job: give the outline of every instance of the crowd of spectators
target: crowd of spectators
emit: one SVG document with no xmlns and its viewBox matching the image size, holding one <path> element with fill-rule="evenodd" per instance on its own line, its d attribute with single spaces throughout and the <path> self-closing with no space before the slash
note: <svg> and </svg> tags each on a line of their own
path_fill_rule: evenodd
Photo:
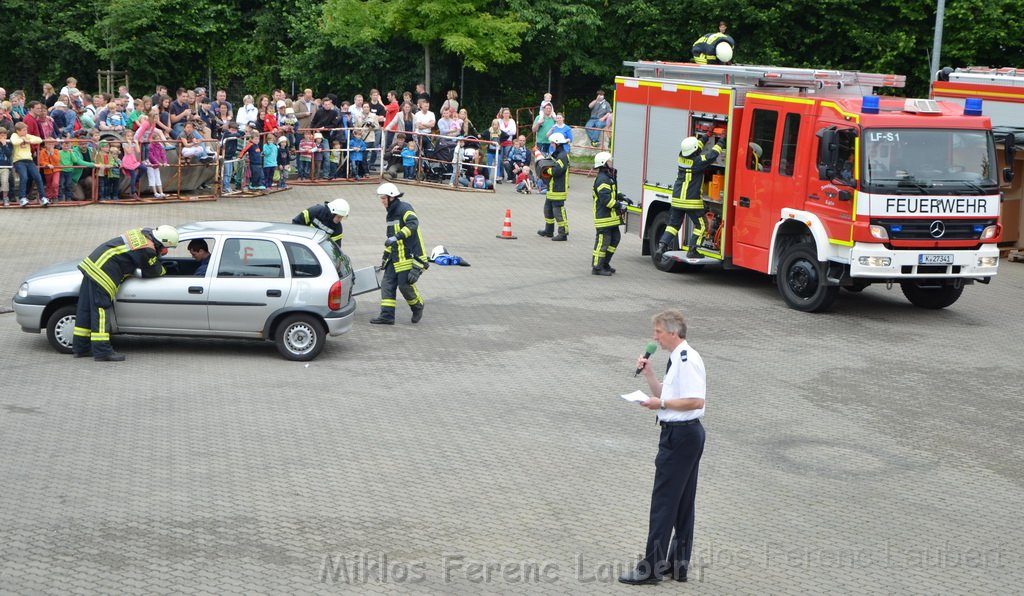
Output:
<svg viewBox="0 0 1024 596">
<path fill-rule="evenodd" d="M 377 172 L 393 178 L 432 180 L 447 184 L 488 188 L 495 182 L 521 182 L 524 172 L 531 177 L 525 191 L 537 187 L 529 166 L 534 160 L 510 108 L 502 107 L 478 129 L 454 90 L 448 91 L 436 116 L 424 84 L 417 84 L 414 91 L 358 94 L 350 101 L 329 93 L 317 98 L 309 88 L 292 98 L 279 88 L 268 95 L 244 95 L 236 106 L 221 88 L 211 96 L 204 87 L 171 91 L 159 84 L 151 94 L 134 97 L 124 84 L 116 94 L 84 92 L 71 76 L 59 91 L 47 83 L 39 100 L 27 100 L 25 91 L 0 89 L 0 190 L 6 207 L 15 201 L 27 206 L 34 184 L 39 203 L 75 200 L 78 182 L 91 178 L 98 199 L 139 198 L 143 178 L 155 198 L 164 198 L 160 169 L 170 165 L 168 151 L 183 165 L 218 165 L 224 193 L 246 188 L 261 191 L 274 184 L 284 188 L 291 172 L 300 180 L 344 178 L 357 180 Z M 572 139 L 572 131 L 546 94 L 528 133 L 535 136 L 537 149 L 546 153 L 548 135 L 559 131 Z M 586 129 L 592 146 L 599 145 L 601 129 L 611 122 L 611 108 L 598 91 Z"/>
</svg>

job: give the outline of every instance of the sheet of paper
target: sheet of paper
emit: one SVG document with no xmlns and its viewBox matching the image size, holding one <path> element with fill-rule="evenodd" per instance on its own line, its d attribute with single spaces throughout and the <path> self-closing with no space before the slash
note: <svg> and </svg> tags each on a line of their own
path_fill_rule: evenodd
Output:
<svg viewBox="0 0 1024 596">
<path fill-rule="evenodd" d="M 650 398 L 643 392 L 638 390 L 631 393 L 620 395 L 625 400 L 636 403 L 641 403 L 645 401 Z"/>
</svg>

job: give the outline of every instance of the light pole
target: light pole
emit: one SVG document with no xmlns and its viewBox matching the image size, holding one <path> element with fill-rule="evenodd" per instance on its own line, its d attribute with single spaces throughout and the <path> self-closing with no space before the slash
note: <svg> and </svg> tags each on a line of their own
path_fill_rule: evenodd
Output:
<svg viewBox="0 0 1024 596">
<path fill-rule="evenodd" d="M 931 71 L 929 77 L 929 81 L 935 81 L 940 65 L 940 59 L 942 40 L 945 0 L 937 0 L 937 8 L 931 66 Z"/>
</svg>

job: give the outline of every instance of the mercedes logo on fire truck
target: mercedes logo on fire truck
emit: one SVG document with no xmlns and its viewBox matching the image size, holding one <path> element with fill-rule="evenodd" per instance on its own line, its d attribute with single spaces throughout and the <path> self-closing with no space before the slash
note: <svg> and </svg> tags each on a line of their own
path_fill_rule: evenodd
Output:
<svg viewBox="0 0 1024 596">
<path fill-rule="evenodd" d="M 931 223 L 929 230 L 929 232 L 932 237 L 937 239 L 942 237 L 945 232 L 945 226 L 942 221 L 936 220 Z"/>
</svg>

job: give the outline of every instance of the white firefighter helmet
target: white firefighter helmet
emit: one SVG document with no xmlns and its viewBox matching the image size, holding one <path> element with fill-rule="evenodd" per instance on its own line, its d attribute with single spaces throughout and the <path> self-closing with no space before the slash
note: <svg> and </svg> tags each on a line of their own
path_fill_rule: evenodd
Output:
<svg viewBox="0 0 1024 596">
<path fill-rule="evenodd" d="M 173 248 L 178 245 L 179 235 L 175 227 L 165 224 L 157 227 L 152 231 L 153 237 L 166 248 Z"/>
<path fill-rule="evenodd" d="M 722 64 L 728 63 L 733 59 L 733 47 L 727 42 L 723 40 L 716 45 L 715 50 L 715 54 L 719 62 L 724 63 Z"/>
<path fill-rule="evenodd" d="M 688 156 L 702 149 L 703 144 L 696 136 L 689 136 L 682 140 L 680 147 L 682 156 Z"/>
<path fill-rule="evenodd" d="M 549 142 L 555 144 L 563 145 L 568 143 L 568 139 L 561 133 L 557 132 L 549 135 Z"/>
<path fill-rule="evenodd" d="M 750 142 L 749 147 L 752 153 L 759 159 L 763 154 L 763 149 L 759 144 L 754 142 Z"/>
<path fill-rule="evenodd" d="M 429 260 L 432 261 L 436 260 L 436 258 L 440 256 L 449 254 L 446 248 L 442 245 L 438 245 L 433 248 L 430 254 Z"/>
<path fill-rule="evenodd" d="M 612 160 L 612 153 L 605 151 L 597 153 L 594 157 L 594 167 L 599 168 L 605 166 L 608 162 Z"/>
<path fill-rule="evenodd" d="M 349 203 L 345 199 L 339 198 L 326 203 L 328 208 L 332 214 L 344 218 L 348 216 L 350 211 Z"/>
<path fill-rule="evenodd" d="M 398 198 L 404 195 L 403 194 L 394 183 L 386 182 L 377 187 L 376 193 L 380 196 L 386 196 L 390 198 Z"/>
</svg>

